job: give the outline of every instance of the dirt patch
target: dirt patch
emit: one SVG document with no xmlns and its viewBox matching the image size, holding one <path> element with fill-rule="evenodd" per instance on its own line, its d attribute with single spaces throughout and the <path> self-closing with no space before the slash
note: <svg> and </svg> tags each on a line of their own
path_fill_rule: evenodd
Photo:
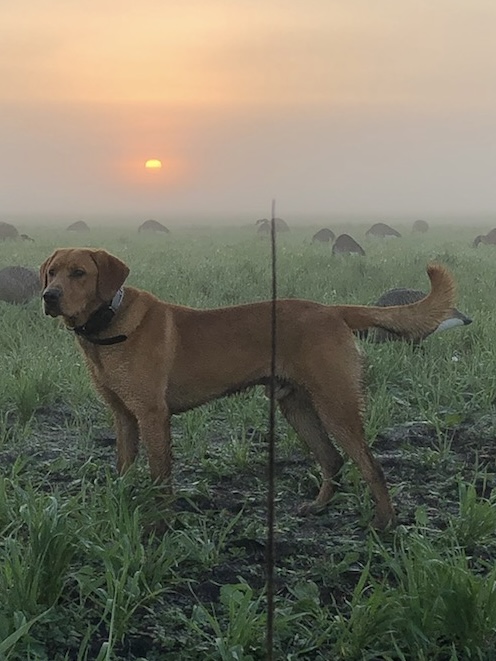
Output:
<svg viewBox="0 0 496 661">
<path fill-rule="evenodd" d="M 456 507 L 458 479 L 477 482 L 477 474 L 484 473 L 484 487 L 481 495 L 488 494 L 496 485 L 496 476 L 493 458 L 496 435 L 496 417 L 486 416 L 474 421 L 443 428 L 437 428 L 423 421 L 394 426 L 381 432 L 373 442 L 373 452 L 382 465 L 398 511 L 400 523 L 413 522 L 415 509 L 421 505 L 437 511 L 436 520 L 440 521 L 440 510 L 452 511 Z M 73 425 L 75 414 L 66 404 L 40 409 L 33 420 L 31 433 L 21 441 L 0 450 L 0 462 L 4 475 L 21 457 L 26 470 L 32 470 L 33 474 L 49 472 L 51 482 L 72 482 L 76 469 L 90 458 L 105 465 L 115 465 L 115 432 L 110 428 L 92 428 L 89 433 Z M 266 507 L 265 496 L 266 469 L 264 433 L 253 430 L 253 445 L 246 463 L 241 469 L 227 467 L 227 472 L 217 472 L 210 470 L 220 460 L 225 463 L 223 439 L 214 437 L 209 444 L 204 463 L 194 465 L 188 463 L 178 452 L 175 457 L 174 480 L 180 495 L 175 505 L 176 509 L 225 510 L 235 513 L 242 509 L 261 516 Z M 311 459 L 298 446 L 290 454 L 276 460 L 276 478 L 277 486 L 276 509 L 283 520 L 291 519 L 290 541 L 295 531 L 303 531 L 305 537 L 313 529 L 319 537 L 326 528 L 332 529 L 332 535 L 339 535 L 340 519 L 359 515 L 349 505 L 343 509 L 343 501 L 353 485 L 353 468 L 347 462 L 342 488 L 336 496 L 339 512 L 332 504 L 322 516 L 303 518 L 294 516 L 300 503 L 315 495 L 318 471 Z M 199 481 L 208 486 L 208 496 L 187 490 Z M 362 482 L 357 488 L 365 499 L 365 488 Z M 295 546 L 301 542 L 293 539 L 290 543 Z"/>
<path fill-rule="evenodd" d="M 218 557 L 205 566 L 199 563 L 192 567 L 183 584 L 172 586 L 160 607 L 189 613 L 195 604 L 218 603 L 222 585 L 246 581 L 255 591 L 263 588 L 265 582 L 267 487 L 264 433 L 254 433 L 247 461 L 239 468 L 227 465 L 222 438 L 212 438 L 203 461 L 194 464 L 177 452 L 174 474 L 177 496 L 173 504 L 174 531 L 188 525 L 189 517 L 201 518 L 218 547 Z M 296 514 L 302 501 L 312 498 L 316 494 L 318 470 L 301 448 L 296 447 L 276 461 L 276 589 L 279 596 L 289 595 L 295 584 L 304 580 L 317 583 L 322 603 L 345 604 L 360 577 L 366 557 L 367 527 L 373 508 L 363 482 L 355 467 L 347 463 L 343 472 L 342 486 L 328 509 L 320 516 L 300 517 Z M 477 421 L 438 429 L 424 422 L 400 425 L 384 430 L 373 442 L 373 452 L 383 466 L 400 522 L 405 527 L 415 523 L 418 509 L 422 507 L 432 529 L 445 530 L 450 517 L 458 513 L 460 479 L 475 484 L 480 495 L 487 497 L 496 486 L 495 465 L 492 457 L 495 440 L 495 419 L 488 416 Z M 103 469 L 115 463 L 115 435 L 111 428 L 85 429 L 75 424 L 76 418 L 70 408 L 60 406 L 40 410 L 22 441 L 0 450 L 1 471 L 8 476 L 16 462 L 22 462 L 22 472 L 44 489 L 72 495 L 79 487 L 77 474 L 89 460 Z M 125 658 L 144 656 L 151 650 L 163 649 L 157 641 L 163 636 L 148 610 L 136 614 L 136 626 L 126 640 Z M 219 531 L 230 526 L 229 533 L 222 539 Z M 143 477 L 148 475 L 145 463 L 141 457 Z"/>
</svg>

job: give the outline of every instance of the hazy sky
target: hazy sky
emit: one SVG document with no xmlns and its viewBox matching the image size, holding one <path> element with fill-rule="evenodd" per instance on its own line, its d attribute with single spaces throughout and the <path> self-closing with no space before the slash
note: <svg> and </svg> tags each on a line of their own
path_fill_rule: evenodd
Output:
<svg viewBox="0 0 496 661">
<path fill-rule="evenodd" d="M 144 0 L 25 0 L 0 3 L 0 220 L 8 220 L 9 214 L 62 212 L 73 218 L 105 213 L 171 218 L 175 214 L 267 216 L 273 196 L 277 200 L 279 215 L 327 213 L 400 214 L 417 217 L 448 213 L 496 213 L 496 2 L 492 0 Z M 147 158 L 160 158 L 164 166 L 160 172 L 145 171 L 144 163 Z"/>
</svg>

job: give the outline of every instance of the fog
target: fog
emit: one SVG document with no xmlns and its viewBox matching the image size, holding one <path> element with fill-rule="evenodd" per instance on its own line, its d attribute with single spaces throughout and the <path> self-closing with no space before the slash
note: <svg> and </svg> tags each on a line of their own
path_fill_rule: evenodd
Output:
<svg viewBox="0 0 496 661">
<path fill-rule="evenodd" d="M 125 45 L 124 36 L 153 34 L 150 20 L 162 11 L 150 0 L 142 8 L 149 22 L 112 31 L 102 16 L 102 39 L 93 41 L 80 31 L 70 40 L 75 18 L 67 7 L 59 23 L 40 22 L 40 7 L 31 1 L 27 21 L 0 8 L 0 34 L 9 35 L 0 72 L 9 84 L 0 91 L 0 151 L 1 220 L 28 218 L 33 220 L 99 218 L 109 222 L 154 217 L 170 223 L 192 218 L 199 222 L 249 222 L 270 213 L 271 199 L 276 198 L 278 215 L 309 223 L 317 218 L 370 219 L 412 218 L 477 220 L 495 213 L 496 125 L 496 45 L 492 36 L 496 18 L 496 9 L 483 0 L 462 6 L 442 1 L 433 9 L 429 3 L 379 1 L 373 5 L 350 1 L 347 14 L 337 2 L 316 2 L 314 19 L 297 1 L 267 9 L 259 2 L 225 20 L 228 2 L 213 2 L 204 26 L 196 15 L 192 40 L 188 14 L 168 15 L 162 40 L 152 41 L 154 57 Z M 161 158 L 164 167 L 158 172 L 145 172 L 144 163 L 148 158 Z M 173 40 L 174 18 L 192 42 Z M 56 2 L 44 0 L 45 18 L 60 8 Z M 201 13 L 208 4 L 187 3 Z M 112 2 L 101 5 L 109 18 Z M 223 39 L 208 41 L 213 31 Z M 77 15 L 82 27 L 87 18 Z"/>
</svg>

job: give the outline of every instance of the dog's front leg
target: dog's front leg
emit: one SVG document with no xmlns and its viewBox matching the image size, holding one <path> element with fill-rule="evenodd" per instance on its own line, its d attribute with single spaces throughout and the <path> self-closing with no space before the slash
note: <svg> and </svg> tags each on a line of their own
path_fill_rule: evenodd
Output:
<svg viewBox="0 0 496 661">
<path fill-rule="evenodd" d="M 167 489 L 171 491 L 172 452 L 170 430 L 170 415 L 166 405 L 152 407 L 148 406 L 145 410 L 141 411 L 138 416 L 138 422 L 140 437 L 147 451 L 151 477 L 153 482 L 166 482 Z"/>
<path fill-rule="evenodd" d="M 117 470 L 120 475 L 124 474 L 134 462 L 138 454 L 139 440 L 139 435 L 138 422 L 134 414 L 128 409 L 120 398 L 115 393 L 105 386 L 101 384 L 97 387 L 112 411 L 116 432 L 117 456 Z"/>
</svg>

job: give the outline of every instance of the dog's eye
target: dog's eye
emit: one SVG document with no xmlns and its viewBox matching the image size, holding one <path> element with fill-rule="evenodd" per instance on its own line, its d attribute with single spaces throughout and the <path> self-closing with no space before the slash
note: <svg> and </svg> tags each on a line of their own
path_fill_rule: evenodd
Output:
<svg viewBox="0 0 496 661">
<path fill-rule="evenodd" d="M 85 275 L 85 271 L 82 269 L 76 269 L 71 272 L 71 277 L 78 278 L 79 278 Z"/>
<path fill-rule="evenodd" d="M 50 276 L 54 276 L 55 274 L 55 269 L 51 268 L 50 270 L 49 268 L 48 275 Z"/>
</svg>

